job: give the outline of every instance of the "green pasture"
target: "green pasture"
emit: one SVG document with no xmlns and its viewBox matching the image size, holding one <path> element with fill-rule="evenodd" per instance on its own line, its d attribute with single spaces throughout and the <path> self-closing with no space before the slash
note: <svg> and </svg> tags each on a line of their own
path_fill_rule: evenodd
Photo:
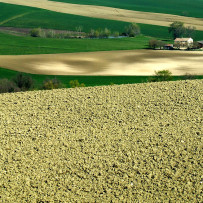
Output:
<svg viewBox="0 0 203 203">
<path fill-rule="evenodd" d="M 140 36 L 133 38 L 127 38 L 105 39 L 63 39 L 43 38 L 39 38 L 16 36 L 3 33 L 0 33 L 0 55 L 15 55 L 36 54 L 40 54 L 63 53 L 85 52 L 98 51 L 122 50 L 142 49 L 148 47 L 149 37 Z"/>
<path fill-rule="evenodd" d="M 101 28 L 102 29 L 107 28 L 113 31 L 119 31 L 120 33 L 124 32 L 125 28 L 130 23 L 125 22 L 109 20 L 99 19 L 67 14 L 59 13 L 41 9 L 22 6 L 0 3 L 0 26 L 5 27 L 10 27 L 31 28 L 35 28 L 39 27 L 47 29 L 70 30 L 75 31 L 77 26 L 82 26 L 84 32 L 88 32 L 92 29 L 97 29 Z M 142 34 L 148 36 L 163 38 L 171 38 L 168 32 L 168 28 L 166 27 L 151 25 L 143 24 L 139 24 Z M 203 40 L 203 31 L 197 31 L 194 40 Z"/>
<path fill-rule="evenodd" d="M 64 2 L 68 3 L 81 4 L 95 5 L 113 7 L 125 9 L 142 11 L 151 12 L 164 13 L 180 15 L 187 16 L 203 18 L 203 1 L 201 0 L 192 0 L 194 1 L 188 0 L 169 0 L 171 1 L 165 0 L 124 0 L 126 1 L 120 0 L 51 0 L 53 1 Z"/>
<path fill-rule="evenodd" d="M 147 79 L 151 76 L 74 76 L 70 75 L 66 76 L 59 75 L 55 76 L 51 75 L 47 75 L 31 74 L 25 73 L 23 74 L 31 76 L 34 81 L 35 90 L 36 89 L 40 89 L 45 79 L 53 79 L 55 78 L 61 81 L 65 86 L 67 89 L 69 86 L 69 82 L 72 80 L 77 80 L 80 82 L 78 83 L 83 83 L 87 86 L 95 86 L 110 85 L 111 83 L 118 84 L 127 84 L 142 83 L 147 82 Z M 19 73 L 16 71 L 11 70 L 3 68 L 0 68 L 0 79 L 6 78 L 10 80 L 11 79 Z M 184 76 L 173 76 L 173 80 L 175 81 L 184 79 Z M 203 75 L 199 75 L 194 77 L 197 79 L 203 79 Z"/>
</svg>

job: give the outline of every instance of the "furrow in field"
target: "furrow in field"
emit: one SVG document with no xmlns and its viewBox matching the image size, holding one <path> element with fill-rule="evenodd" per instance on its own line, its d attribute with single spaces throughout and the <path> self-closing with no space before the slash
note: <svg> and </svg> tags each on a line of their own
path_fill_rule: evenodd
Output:
<svg viewBox="0 0 203 203">
<path fill-rule="evenodd" d="M 5 56 L 0 56 L 0 67 L 6 68 L 19 71 L 36 74 L 57 75 L 153 75 L 155 70 L 169 69 L 174 75 L 183 75 L 187 73 L 199 75 L 203 75 L 203 71 L 202 67 L 203 61 L 203 51 L 170 51 L 136 50 L 131 50 L 129 51 L 113 51 L 93 52 L 58 54 L 36 55 Z"/>
<path fill-rule="evenodd" d="M 34 0 L 30 1 L 24 0 L 0 0 L 0 2 L 14 4 L 27 6 L 45 9 L 57 12 L 72 14 L 77 15 L 86 16 L 95 18 L 99 18 L 115 20 L 129 22 L 134 22 L 139 23 L 156 25 L 163 26 L 169 26 L 172 22 L 176 21 L 180 21 L 184 22 L 186 26 L 195 26 L 197 30 L 203 30 L 203 19 L 199 18 L 195 18 L 175 15 L 167 14 L 156 13 L 146 12 L 135 11 L 123 9 L 114 8 L 101 6 L 85 5 L 74 4 L 58 2 L 54 2 L 46 0 Z"/>
</svg>

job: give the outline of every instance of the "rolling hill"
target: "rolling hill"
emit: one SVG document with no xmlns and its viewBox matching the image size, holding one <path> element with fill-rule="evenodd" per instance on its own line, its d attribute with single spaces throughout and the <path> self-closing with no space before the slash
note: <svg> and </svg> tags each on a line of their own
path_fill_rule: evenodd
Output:
<svg viewBox="0 0 203 203">
<path fill-rule="evenodd" d="M 163 0 L 155 0 L 157 1 L 151 0 L 124 0 L 126 1 L 120 0 L 50 0 L 52 1 L 70 3 L 77 4 L 81 4 L 94 5 L 111 7 L 124 9 L 140 11 L 163 13 L 179 15 L 203 18 L 203 14 L 202 12 L 203 8 L 203 4 L 202 0 L 192 0 L 194 1 L 188 0 L 183 0 L 185 1 L 179 0 L 169 0 L 171 1 Z"/>
<path fill-rule="evenodd" d="M 100 28 L 109 27 L 112 31 L 116 30 L 122 32 L 126 26 L 130 22 L 134 21 L 140 24 L 143 34 L 146 35 L 156 37 L 169 38 L 170 36 L 166 27 L 162 27 L 169 25 L 168 19 L 179 20 L 187 23 L 191 25 L 195 25 L 198 29 L 202 30 L 203 26 L 201 20 L 196 18 L 192 18 L 177 16 L 168 16 L 164 14 L 142 13 L 136 13 L 127 14 L 132 11 L 127 11 L 121 14 L 123 15 L 116 14 L 114 9 L 106 7 L 102 8 L 103 10 L 94 11 L 94 9 L 98 9 L 101 7 L 93 8 L 93 7 L 86 13 L 82 10 L 87 10 L 88 6 L 83 9 L 82 7 L 77 9 L 77 4 L 75 8 L 71 9 L 69 7 L 74 5 L 60 5 L 60 3 L 47 5 L 49 1 L 45 0 L 43 4 L 36 4 L 22 1 L 21 6 L 10 5 L 6 4 L 0 4 L 3 11 L 0 18 L 3 18 L 0 24 L 2 26 L 28 27 L 40 26 L 43 28 L 64 29 L 75 30 L 77 27 L 82 25 L 84 31 L 88 31 L 92 28 L 96 29 Z M 29 5 L 35 7 L 43 8 L 54 11 L 50 11 L 28 7 L 22 7 L 22 5 Z M 195 39 L 201 39 L 203 35 L 203 31 L 198 31 Z M 107 12 L 105 15 L 98 13 L 103 11 Z M 71 15 L 68 13 L 76 14 L 78 15 Z M 8 14 L 6 11 L 9 9 Z M 67 14 L 61 14 L 65 12 Z M 90 16 L 91 18 L 86 17 Z"/>
<path fill-rule="evenodd" d="M 0 181 L 1 201 L 6 202 L 118 202 L 164 202 L 169 200 L 175 202 L 201 202 L 202 169 L 201 164 L 202 146 L 201 133 L 201 99 L 203 80 L 169 82 L 127 85 L 121 85 L 45 91 L 25 92 L 0 95 L 0 156 L 0 171 L 2 175 Z"/>
</svg>

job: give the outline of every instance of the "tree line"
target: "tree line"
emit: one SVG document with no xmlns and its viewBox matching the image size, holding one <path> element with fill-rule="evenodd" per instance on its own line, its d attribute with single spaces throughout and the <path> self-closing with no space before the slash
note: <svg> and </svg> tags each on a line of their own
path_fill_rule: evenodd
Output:
<svg viewBox="0 0 203 203">
<path fill-rule="evenodd" d="M 35 83 L 31 76 L 22 73 L 18 73 L 16 76 L 9 80 L 5 78 L 6 79 L 0 79 L 0 93 L 8 93 L 25 91 L 40 90 L 49 90 L 62 88 L 66 88 L 68 86 L 66 85 L 61 82 L 61 81 L 56 78 L 50 79 L 48 78 L 43 81 L 42 85 L 38 88 L 36 88 Z M 172 73 L 168 70 L 161 70 L 159 71 L 155 71 L 155 75 L 147 78 L 148 79 L 144 82 L 154 82 L 169 81 L 173 80 L 173 78 Z M 87 86 L 83 83 L 81 83 L 77 80 L 70 80 L 68 85 L 71 88 L 84 87 Z M 184 80 L 189 80 L 196 79 L 196 76 L 189 74 L 186 74 L 180 78 Z M 110 82 L 110 85 L 114 85 L 114 83 Z"/>
<path fill-rule="evenodd" d="M 91 29 L 88 33 L 82 32 L 83 28 L 82 26 L 76 27 L 76 32 L 64 31 L 59 32 L 55 30 L 47 30 L 39 28 L 34 28 L 31 30 L 30 31 L 30 36 L 34 37 L 51 38 L 57 38 L 61 39 L 72 38 L 104 38 L 115 37 L 115 38 L 120 36 L 133 37 L 137 36 L 137 35 L 141 34 L 141 31 L 139 26 L 135 23 L 132 23 L 130 24 L 123 29 L 125 30 L 121 33 L 120 33 L 117 31 L 112 32 L 111 30 L 107 28 L 101 29 Z"/>
<path fill-rule="evenodd" d="M 36 90 L 36 89 L 41 90 L 50 90 L 54 89 L 65 88 L 66 86 L 66 85 L 56 78 L 50 79 L 48 78 L 43 81 L 42 85 L 38 88 L 36 88 L 35 83 L 31 76 L 22 73 L 18 73 L 15 77 L 11 78 L 10 80 L 6 78 L 2 79 L 0 79 L 0 93 L 8 93 L 25 91 Z M 77 80 L 70 80 L 69 82 L 69 86 L 70 88 L 81 87 L 85 87 L 85 84 L 83 83 L 79 83 L 79 81 Z"/>
</svg>

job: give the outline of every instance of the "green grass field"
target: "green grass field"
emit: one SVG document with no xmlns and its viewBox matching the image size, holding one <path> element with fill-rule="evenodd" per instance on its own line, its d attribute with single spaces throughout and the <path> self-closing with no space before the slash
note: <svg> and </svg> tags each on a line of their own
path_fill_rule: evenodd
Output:
<svg viewBox="0 0 203 203">
<path fill-rule="evenodd" d="M 85 52 L 98 51 L 122 50 L 140 49 L 147 48 L 148 44 L 149 38 L 144 36 L 139 36 L 135 38 L 103 39 L 50 39 L 27 37 L 21 37 L 7 34 L 3 33 L 0 33 L 0 55 L 15 55 L 36 54 L 40 54 L 63 53 Z"/>
<path fill-rule="evenodd" d="M 31 74 L 25 73 L 23 74 L 31 76 L 35 83 L 35 88 L 38 89 L 42 86 L 44 80 L 47 79 L 53 79 L 55 78 L 61 81 L 65 86 L 67 89 L 69 86 L 69 81 L 73 80 L 77 80 L 81 83 L 83 83 L 87 86 L 95 86 L 110 85 L 111 83 L 118 84 L 127 84 L 142 83 L 147 82 L 147 79 L 151 76 L 70 76 L 61 76 L 45 75 Z M 0 79 L 6 78 L 10 80 L 11 79 L 19 73 L 19 72 L 7 69 L 1 68 L 0 69 Z M 181 80 L 185 77 L 182 76 L 173 76 L 173 81 Z M 197 79 L 203 79 L 203 75 L 199 75 L 194 77 Z"/>
<path fill-rule="evenodd" d="M 112 31 L 119 31 L 120 33 L 124 32 L 125 28 L 130 23 L 117 21 L 100 19 L 85 17 L 54 12 L 41 9 L 34 8 L 22 6 L 0 3 L 0 26 L 5 27 L 35 28 L 38 27 L 44 28 L 64 30 L 76 30 L 76 27 L 81 26 L 83 27 L 83 31 L 88 32 L 92 29 L 99 29 L 99 28 L 103 29 L 107 27 Z M 148 36 L 163 38 L 171 38 L 168 32 L 168 28 L 166 27 L 151 25 L 143 24 L 139 24 L 142 34 Z M 197 31 L 194 39 L 199 40 L 203 39 L 203 31 Z"/>
<path fill-rule="evenodd" d="M 180 15 L 195 17 L 203 18 L 203 1 L 201 0 L 192 0 L 194 1 L 188 0 L 169 0 L 171 1 L 163 0 L 124 0 L 126 1 L 120 0 L 51 0 L 53 1 L 64 2 L 68 3 L 81 4 L 96 5 L 112 7 L 127 9 L 132 10 L 144 11 L 151 12 L 164 13 Z"/>
</svg>

